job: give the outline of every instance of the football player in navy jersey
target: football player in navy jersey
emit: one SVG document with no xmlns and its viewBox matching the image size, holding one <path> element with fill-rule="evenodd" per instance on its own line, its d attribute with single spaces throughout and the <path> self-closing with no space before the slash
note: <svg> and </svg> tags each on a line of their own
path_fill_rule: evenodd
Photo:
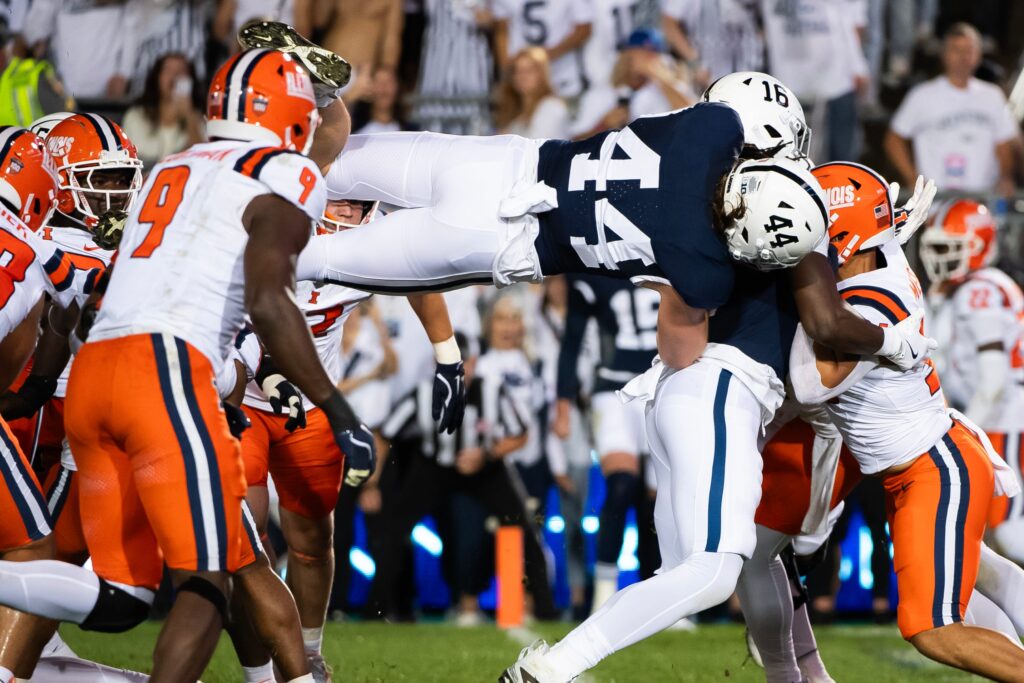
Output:
<svg viewBox="0 0 1024 683">
<path fill-rule="evenodd" d="M 857 353 L 879 353 L 905 369 L 922 360 L 933 341 L 918 338 L 901 350 L 889 345 L 895 338 L 869 341 L 866 321 L 842 311 L 834 291 L 835 279 L 823 239 L 797 265 L 765 238 L 790 219 L 767 210 L 763 236 L 729 235 L 728 245 L 731 256 L 754 267 L 736 269 L 732 289 L 707 324 L 707 343 L 697 361 L 680 369 L 662 355 L 647 372 L 622 388 L 623 398 L 643 403 L 658 489 L 654 516 L 663 566 L 657 575 L 618 592 L 600 609 L 551 649 L 542 640 L 522 652 L 518 661 L 502 675 L 501 683 L 567 683 L 611 654 L 672 625 L 680 619 L 723 602 L 734 591 L 745 558 L 750 558 L 756 544 L 754 514 L 760 498 L 762 462 L 756 438 L 783 401 L 790 349 L 799 321 L 817 341 L 836 348 L 858 348 Z M 754 158 L 739 163 L 726 182 L 723 201 L 727 210 L 746 202 L 748 212 L 755 212 L 761 200 L 770 208 L 793 204 L 794 197 L 781 189 L 760 197 L 747 194 L 761 181 L 758 172 L 793 174 L 807 166 L 799 145 L 802 119 L 791 114 L 795 98 L 776 80 L 759 73 L 741 77 L 734 105 L 744 123 L 746 152 Z M 760 87 L 780 100 L 763 115 L 739 102 Z M 764 153 L 794 158 L 788 163 L 755 158 Z M 825 207 L 825 198 L 812 187 L 801 186 Z M 916 335 L 909 327 L 920 327 L 918 317 L 902 333 Z M 787 273 L 779 268 L 796 265 Z"/>
</svg>

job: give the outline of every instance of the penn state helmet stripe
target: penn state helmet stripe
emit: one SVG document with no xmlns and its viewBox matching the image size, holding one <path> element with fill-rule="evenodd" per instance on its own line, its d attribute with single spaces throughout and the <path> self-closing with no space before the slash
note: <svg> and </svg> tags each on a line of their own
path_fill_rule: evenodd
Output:
<svg viewBox="0 0 1024 683">
<path fill-rule="evenodd" d="M 706 545 L 706 552 L 717 552 L 721 538 L 722 524 L 722 505 L 724 494 L 726 459 L 727 453 L 727 428 L 725 420 L 725 406 L 732 374 L 729 370 L 721 370 L 720 373 L 713 406 L 713 418 L 715 435 L 711 478 L 708 505 L 708 527 Z"/>
<path fill-rule="evenodd" d="M 162 334 L 151 334 L 163 401 L 180 449 L 186 475 L 186 482 L 193 533 L 195 539 L 197 555 L 197 563 L 200 569 L 206 569 L 209 564 L 209 553 L 202 502 L 200 496 L 196 459 L 191 443 L 179 413 L 172 385 L 167 345 Z"/>
<path fill-rule="evenodd" d="M 779 173 L 785 176 L 801 186 L 810 196 L 818 208 L 825 225 L 829 224 L 827 208 L 818 193 L 800 177 L 786 168 L 780 166 L 764 164 L 766 165 L 753 165 L 743 169 L 743 173 L 758 171 L 766 171 Z"/>
</svg>

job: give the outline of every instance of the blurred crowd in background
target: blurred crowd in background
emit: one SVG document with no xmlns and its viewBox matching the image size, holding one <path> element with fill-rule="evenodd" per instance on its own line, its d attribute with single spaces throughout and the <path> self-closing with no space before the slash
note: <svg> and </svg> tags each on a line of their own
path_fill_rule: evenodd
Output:
<svg viewBox="0 0 1024 683">
<path fill-rule="evenodd" d="M 815 161 L 862 160 L 909 190 L 919 173 L 936 180 L 942 194 L 968 193 L 987 202 L 1002 226 L 1002 267 L 1019 281 L 1024 277 L 1024 210 L 1022 153 L 1024 4 L 1003 0 L 295 0 L 0 0 L 4 67 L 0 79 L 0 124 L 26 124 L 46 112 L 70 109 L 106 113 L 122 123 L 147 166 L 202 139 L 205 80 L 237 47 L 234 36 L 241 25 L 255 17 L 281 20 L 350 61 L 355 72 L 344 94 L 356 133 L 415 130 L 482 135 L 510 133 L 536 138 L 577 138 L 624 125 L 633 118 L 690 106 L 713 80 L 733 71 L 769 71 L 800 98 L 813 132 L 811 156 Z M 337 517 L 338 573 L 332 605 L 335 612 L 401 619 L 452 608 L 461 623 L 477 623 L 493 601 L 493 531 L 500 522 L 524 527 L 534 613 L 539 617 L 583 616 L 590 610 L 594 578 L 625 584 L 658 568 L 658 556 L 650 520 L 654 482 L 629 492 L 633 508 L 625 517 L 602 513 L 607 489 L 591 440 L 591 396 L 595 368 L 607 343 L 590 325 L 570 350 L 579 380 L 570 401 L 558 389 L 559 356 L 566 326 L 576 324 L 572 285 L 556 277 L 543 285 L 453 292 L 448 299 L 471 369 L 495 380 L 501 392 L 476 396 L 478 410 L 451 439 L 435 436 L 417 384 L 430 376 L 431 349 L 403 299 L 381 297 L 346 324 L 344 346 L 347 364 L 343 387 L 390 450 L 379 479 L 359 492 L 344 490 Z M 850 609 L 888 619 L 892 615 L 889 547 L 880 485 L 867 478 L 844 514 L 823 567 L 811 578 L 812 604 L 821 619 Z M 480 435 L 487 435 L 490 459 L 481 457 Z"/>
</svg>

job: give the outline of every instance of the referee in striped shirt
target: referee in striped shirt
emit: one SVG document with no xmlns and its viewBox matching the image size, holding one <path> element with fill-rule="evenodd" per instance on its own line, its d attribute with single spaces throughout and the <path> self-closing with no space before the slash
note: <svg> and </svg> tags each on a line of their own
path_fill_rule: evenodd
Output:
<svg viewBox="0 0 1024 683">
<path fill-rule="evenodd" d="M 416 523 L 458 492 L 474 497 L 503 525 L 514 525 L 523 528 L 526 584 L 533 597 L 534 616 L 539 619 L 554 619 L 559 616 L 554 605 L 539 528 L 525 506 L 526 495 L 513 465 L 504 457 L 522 447 L 528 439 L 526 408 L 515 401 L 501 380 L 473 376 L 474 359 L 466 364 L 467 403 L 463 425 L 453 434 L 438 434 L 431 416 L 431 388 L 427 383 L 413 391 L 396 405 L 391 416 L 382 427 L 382 436 L 389 441 L 419 437 L 421 453 L 413 457 L 401 479 L 400 490 L 386 498 L 381 514 L 380 539 L 377 549 L 376 572 L 369 601 L 386 615 L 398 592 L 404 558 L 403 547 Z M 465 590 L 466 597 L 475 597 L 472 590 Z M 466 339 L 457 334 L 461 347 Z"/>
</svg>

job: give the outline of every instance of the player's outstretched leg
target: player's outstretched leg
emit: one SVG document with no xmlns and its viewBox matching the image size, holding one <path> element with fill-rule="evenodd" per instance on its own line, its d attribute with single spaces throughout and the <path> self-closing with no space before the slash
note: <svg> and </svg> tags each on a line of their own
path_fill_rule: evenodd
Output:
<svg viewBox="0 0 1024 683">
<path fill-rule="evenodd" d="M 533 679 L 539 683 L 567 683 L 607 656 L 671 626 L 680 619 L 723 602 L 733 593 L 745 557 L 752 555 L 756 540 L 754 515 L 760 496 L 760 455 L 755 441 L 761 424 L 761 407 L 751 392 L 728 371 L 711 362 L 696 364 L 661 379 L 654 402 L 647 410 L 647 431 L 657 472 L 658 496 L 655 518 L 663 560 L 662 573 L 617 592 L 601 609 L 549 650 L 545 644 L 523 652 L 519 661 L 505 672 L 502 682 L 519 683 Z"/>
<path fill-rule="evenodd" d="M 1000 608 L 1012 622 L 1018 637 L 1024 637 L 1024 569 L 1010 560 L 999 554 L 983 543 L 981 549 L 981 560 L 975 588 Z"/>
<path fill-rule="evenodd" d="M 231 590 L 230 574 L 226 572 L 196 572 L 171 569 L 171 577 L 177 593 L 176 599 L 161 629 L 153 652 L 153 670 L 150 680 L 156 683 L 199 680 L 211 658 L 219 640 L 220 634 L 228 620 L 228 601 Z"/>
<path fill-rule="evenodd" d="M 334 574 L 333 529 L 333 514 L 313 519 L 297 514 L 282 507 L 280 511 L 282 528 L 288 546 L 287 583 L 293 594 L 298 607 L 304 646 L 308 664 L 315 680 L 319 683 L 330 680 L 330 671 L 323 659 L 321 650 L 328 603 Z"/>
</svg>

